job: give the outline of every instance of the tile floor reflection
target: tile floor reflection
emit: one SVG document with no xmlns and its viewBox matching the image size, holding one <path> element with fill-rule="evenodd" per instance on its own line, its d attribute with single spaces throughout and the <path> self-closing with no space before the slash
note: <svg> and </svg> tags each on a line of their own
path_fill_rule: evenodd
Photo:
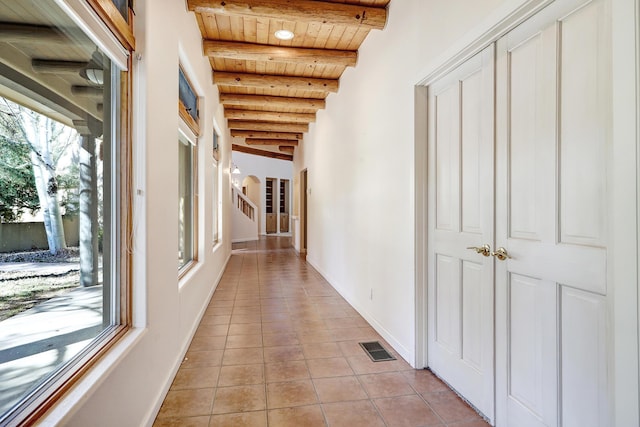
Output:
<svg viewBox="0 0 640 427">
<path fill-rule="evenodd" d="M 338 293 L 309 265 L 295 255 L 288 238 L 270 237 L 256 242 L 234 246 L 234 253 L 192 341 L 191 345 L 160 410 L 153 426 L 234 426 L 270 427 L 361 426 L 415 427 L 430 426 L 485 427 L 487 423 L 429 371 L 412 369 Z M 372 362 L 357 343 L 378 340 L 399 359 L 394 361 Z"/>
</svg>

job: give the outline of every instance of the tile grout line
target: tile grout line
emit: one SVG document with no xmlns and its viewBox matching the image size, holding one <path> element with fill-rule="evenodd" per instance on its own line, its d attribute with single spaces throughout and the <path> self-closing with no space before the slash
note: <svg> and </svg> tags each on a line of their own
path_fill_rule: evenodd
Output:
<svg viewBox="0 0 640 427">
<path fill-rule="evenodd" d="M 233 263 L 233 279 L 224 283 L 220 289 L 224 296 L 222 302 L 233 293 L 233 303 L 226 325 L 226 334 L 221 354 L 219 373 L 225 367 L 224 362 L 227 352 L 232 325 L 244 325 L 258 322 L 249 318 L 241 319 L 244 323 L 234 323 L 234 316 L 246 316 L 254 308 L 259 308 L 259 318 L 261 346 L 259 352 L 262 357 L 262 381 L 265 403 L 265 423 L 270 425 L 266 352 L 265 325 L 270 323 L 285 322 L 288 326 L 280 332 L 279 327 L 274 327 L 267 336 L 291 335 L 295 342 L 284 345 L 285 341 L 272 343 L 271 347 L 297 347 L 302 353 L 302 360 L 314 391 L 315 397 L 325 426 L 330 424 L 324 404 L 368 401 L 382 425 L 388 425 L 370 392 L 364 386 L 364 376 L 396 373 L 403 377 L 412 395 L 418 395 L 422 403 L 432 412 L 443 427 L 448 425 L 432 404 L 418 390 L 420 384 L 410 380 L 402 366 L 393 366 L 391 371 L 377 371 L 361 365 L 349 348 L 351 342 L 356 342 L 360 339 L 334 328 L 326 320 L 323 313 L 345 310 L 332 295 L 324 292 L 325 283 L 313 275 L 313 271 L 296 264 L 295 269 L 286 268 L 289 252 L 276 253 L 267 258 L 256 248 L 255 252 L 238 254 L 240 263 Z M 345 378 L 354 377 L 367 398 L 351 400 L 322 402 L 318 388 L 310 370 L 308 355 L 305 351 L 305 346 L 311 349 L 330 343 L 334 345 L 351 370 L 351 375 L 345 374 L 325 378 Z M 215 384 L 215 391 L 210 410 L 209 421 L 213 420 L 213 409 L 217 398 L 222 375 L 219 374 Z M 271 363 L 286 362 L 299 359 L 287 359 L 286 352 L 281 355 L 284 359 L 277 358 Z M 353 314 L 345 312 L 332 319 L 356 318 Z M 317 406 L 307 404 L 294 406 L 287 406 L 279 409 Z M 317 359 L 340 357 L 332 351 L 328 355 Z M 366 327 L 358 325 L 353 327 L 365 332 Z M 240 334 L 245 335 L 253 330 L 248 328 Z M 240 410 L 226 415 L 247 413 Z M 402 396 L 378 396 L 379 399 Z M 280 317 L 276 313 L 284 313 L 287 317 Z M 295 380 L 290 379 L 275 382 L 290 382 Z M 253 294 L 257 294 L 257 299 L 252 298 Z M 214 308 L 211 315 L 216 315 Z M 313 334 L 326 335 L 317 337 Z"/>
<path fill-rule="evenodd" d="M 226 353 L 229 333 L 231 322 L 233 316 L 233 312 L 235 308 L 235 303 L 237 296 L 237 290 L 240 279 L 240 275 L 239 273 L 237 281 L 233 286 L 234 290 L 234 301 L 229 319 L 229 323 L 227 325 L 227 329 L 225 337 L 224 346 L 222 351 L 222 355 L 220 361 L 220 366 L 213 399 L 211 404 L 210 415 L 210 423 L 215 414 L 213 413 L 215 404 L 218 394 L 220 387 L 220 378 L 222 375 L 222 369 L 224 365 L 224 357 Z M 240 256 L 240 268 L 241 270 L 244 263 L 244 256 Z M 217 292 L 218 288 L 213 292 L 212 298 L 215 297 L 215 293 Z M 226 270 L 223 274 L 223 279 L 226 272 Z"/>
<path fill-rule="evenodd" d="M 260 313 L 261 339 L 263 359 L 263 379 L 264 381 L 263 388 L 265 396 L 265 418 L 266 426 L 269 427 L 270 422 L 269 419 L 269 399 L 267 379 L 266 372 L 266 362 L 264 354 L 265 345 L 264 338 L 264 334 L 262 310 L 262 305 L 260 301 L 261 293 L 261 289 L 262 281 L 260 277 L 259 264 L 258 257 L 256 254 L 256 263 L 258 271 L 257 273 L 258 281 L 258 294 L 260 305 Z"/>
</svg>

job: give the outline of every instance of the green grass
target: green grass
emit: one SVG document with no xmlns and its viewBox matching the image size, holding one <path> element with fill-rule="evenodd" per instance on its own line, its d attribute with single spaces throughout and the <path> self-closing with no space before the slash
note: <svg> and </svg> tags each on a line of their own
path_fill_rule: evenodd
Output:
<svg viewBox="0 0 640 427">
<path fill-rule="evenodd" d="M 33 276 L 33 272 L 16 272 L 4 273 L 0 272 L 0 321 L 7 319 L 14 316 L 56 296 L 63 294 L 74 288 L 78 287 L 79 283 L 80 275 L 78 271 L 74 271 L 61 275 L 39 276 Z"/>
<path fill-rule="evenodd" d="M 43 275 L 33 271 L 12 271 L 8 272 L 0 272 L 0 321 L 7 319 L 14 316 L 54 297 L 65 293 L 79 285 L 80 275 L 78 271 L 71 271 L 65 274 Z M 45 250 L 36 250 L 0 253 L 0 262 L 21 263 L 27 262 L 38 263 L 79 263 L 79 248 L 71 247 L 52 254 Z"/>
</svg>

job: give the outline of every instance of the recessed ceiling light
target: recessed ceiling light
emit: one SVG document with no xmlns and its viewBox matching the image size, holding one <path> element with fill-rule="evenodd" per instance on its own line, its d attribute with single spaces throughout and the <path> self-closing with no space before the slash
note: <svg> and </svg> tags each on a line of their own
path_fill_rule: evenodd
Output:
<svg viewBox="0 0 640 427">
<path fill-rule="evenodd" d="M 279 30 L 274 33 L 275 37 L 281 40 L 290 40 L 294 38 L 294 33 L 288 30 Z"/>
</svg>

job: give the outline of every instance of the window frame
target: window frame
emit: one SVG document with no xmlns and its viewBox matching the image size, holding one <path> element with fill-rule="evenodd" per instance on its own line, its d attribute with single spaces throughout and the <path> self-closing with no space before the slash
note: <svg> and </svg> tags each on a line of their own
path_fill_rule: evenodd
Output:
<svg viewBox="0 0 640 427">
<path fill-rule="evenodd" d="M 220 149 L 219 151 L 220 146 L 219 141 L 220 143 L 220 133 L 219 133 L 216 125 L 214 121 L 213 132 L 213 138 L 212 155 L 216 162 L 219 162 L 220 158 Z"/>
<path fill-rule="evenodd" d="M 133 24 L 135 13 L 132 5 L 133 1 L 129 0 L 128 19 L 125 19 L 115 5 L 112 0 L 85 0 L 106 25 L 112 33 L 125 48 L 131 52 L 135 50 L 135 38 L 133 34 Z"/>
<path fill-rule="evenodd" d="M 213 131 L 212 163 L 213 167 L 213 192 L 212 196 L 213 200 L 212 213 L 213 236 L 212 237 L 213 241 L 212 246 L 215 247 L 220 241 L 220 228 L 219 223 L 220 207 L 219 209 L 220 201 L 220 172 L 219 149 L 219 143 L 220 137 L 217 128 L 214 122 Z"/>
<path fill-rule="evenodd" d="M 132 53 L 135 46 L 135 39 L 132 31 L 133 25 L 132 18 L 125 29 L 117 19 L 124 20 L 110 0 L 83 0 L 83 4 L 77 6 L 69 7 L 66 2 L 62 4 L 71 18 L 85 25 L 85 34 L 103 46 L 114 46 L 102 38 L 106 35 L 116 36 L 121 52 L 113 52 L 112 63 L 119 68 L 119 87 L 113 87 L 112 99 L 120 99 L 118 113 L 112 117 L 116 124 L 113 146 L 120 148 L 112 156 L 118 156 L 119 172 L 114 178 L 114 196 L 109 203 L 116 204 L 110 208 L 113 214 L 112 226 L 116 234 L 111 238 L 114 245 L 112 252 L 116 257 L 117 268 L 114 272 L 111 286 L 119 292 L 119 298 L 112 325 L 105 327 L 92 341 L 75 356 L 52 373 L 51 377 L 38 386 L 36 390 L 19 402 L 16 407 L 3 414 L 3 422 L 21 425 L 33 425 L 61 399 L 93 366 L 99 362 L 132 327 L 131 292 L 132 277 L 133 213 L 132 208 L 133 202 L 132 97 L 133 90 Z M 117 13 L 117 17 L 103 11 L 109 9 L 109 4 Z M 83 9 L 84 3 L 90 7 L 90 12 Z M 121 61 L 124 52 L 126 62 Z M 101 25 L 107 27 L 103 31 Z"/>
<path fill-rule="evenodd" d="M 200 120 L 201 98 L 181 62 L 178 69 L 178 112 L 179 118 L 178 143 L 183 144 L 180 140 L 181 136 L 192 145 L 191 185 L 192 195 L 192 255 L 191 259 L 186 262 L 178 268 L 178 279 L 180 280 L 199 262 L 199 234 L 200 230 L 199 217 L 199 139 L 201 135 Z M 183 78 L 190 95 L 194 98 L 195 116 L 191 114 L 187 106 L 181 98 L 180 87 Z"/>
<path fill-rule="evenodd" d="M 192 130 L 188 123 L 180 117 L 179 121 L 178 138 L 178 144 L 189 145 L 191 150 L 191 172 L 190 176 L 191 182 L 191 241 L 192 251 L 191 258 L 182 265 L 178 265 L 178 278 L 181 279 L 199 262 L 199 217 L 198 174 L 198 137 Z M 178 159 L 178 174 L 182 173 L 180 162 Z M 178 198 L 181 195 L 178 190 Z"/>
<path fill-rule="evenodd" d="M 183 67 L 180 64 L 179 69 L 179 85 L 180 83 L 180 78 L 184 77 L 187 87 L 195 99 L 195 107 L 196 109 L 195 118 L 190 114 L 189 109 L 180 98 L 180 93 L 179 95 L 178 104 L 179 116 L 187 125 L 194 134 L 197 139 L 200 135 L 200 98 Z"/>
</svg>

